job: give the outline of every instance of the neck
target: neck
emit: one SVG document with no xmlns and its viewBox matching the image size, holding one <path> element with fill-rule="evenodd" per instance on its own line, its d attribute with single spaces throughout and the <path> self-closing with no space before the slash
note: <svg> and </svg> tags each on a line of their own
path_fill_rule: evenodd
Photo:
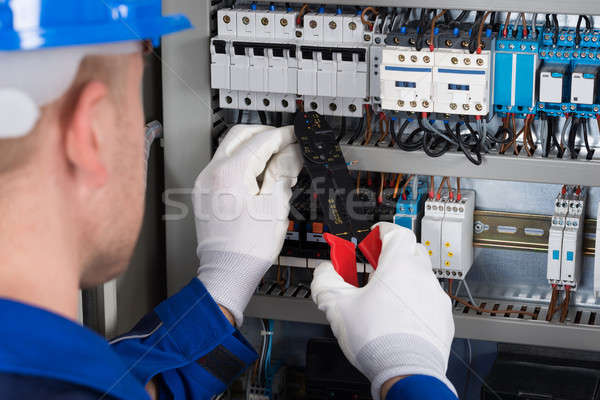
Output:
<svg viewBox="0 0 600 400">
<path fill-rule="evenodd" d="M 51 187 L 35 186 L 41 181 L 34 179 L 19 180 L 20 184 L 8 183 L 2 180 L 4 194 L 0 194 L 0 238 L 0 297 L 15 300 L 45 309 L 75 321 L 78 315 L 79 293 L 79 278 L 78 253 L 72 249 L 76 242 L 68 233 L 66 220 L 61 217 L 69 218 L 68 213 L 61 215 L 59 207 L 54 207 L 58 202 L 53 202 Z"/>
</svg>

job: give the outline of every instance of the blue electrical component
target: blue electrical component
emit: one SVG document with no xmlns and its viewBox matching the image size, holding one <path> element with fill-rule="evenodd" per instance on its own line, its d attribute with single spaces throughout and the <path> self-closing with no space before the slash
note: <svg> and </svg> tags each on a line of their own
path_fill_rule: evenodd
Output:
<svg viewBox="0 0 600 400">
<path fill-rule="evenodd" d="M 496 42 L 494 65 L 494 107 L 496 112 L 503 116 L 509 113 L 513 113 L 517 116 L 523 117 L 527 114 L 531 114 L 537 112 L 536 99 L 537 72 L 539 64 L 539 57 L 538 53 L 542 34 L 536 39 L 530 34 L 523 38 L 523 30 L 520 26 L 515 37 L 512 27 L 508 27 L 506 37 L 499 35 Z M 500 31 L 504 33 L 504 25 Z"/>
<path fill-rule="evenodd" d="M 542 35 L 542 45 L 539 51 L 540 59 L 544 62 L 540 72 L 540 93 L 538 106 L 539 110 L 553 116 L 562 116 L 569 114 L 580 117 L 594 118 L 600 113 L 600 100 L 597 93 L 598 71 L 600 67 L 600 29 L 590 30 L 581 29 L 579 46 L 577 46 L 577 33 L 575 28 L 564 27 L 559 33 L 555 44 L 555 35 L 552 30 L 544 31 Z M 563 94 L 559 96 L 558 84 L 562 84 Z"/>
<path fill-rule="evenodd" d="M 417 195 L 413 197 L 413 187 L 409 186 L 406 190 L 406 200 L 401 197 L 396 204 L 396 213 L 393 219 L 394 224 L 404 227 L 413 231 L 419 239 L 420 233 L 420 222 L 423 215 L 425 201 L 427 197 L 427 187 L 420 181 L 417 190 Z"/>
</svg>

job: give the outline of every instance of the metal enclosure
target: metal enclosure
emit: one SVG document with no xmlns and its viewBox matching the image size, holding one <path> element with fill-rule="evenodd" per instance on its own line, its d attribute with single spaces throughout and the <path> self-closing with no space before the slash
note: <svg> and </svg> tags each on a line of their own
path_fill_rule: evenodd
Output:
<svg viewBox="0 0 600 400">
<path fill-rule="evenodd" d="M 173 294 L 195 275 L 197 264 L 195 252 L 195 232 L 190 193 L 196 176 L 209 160 L 214 127 L 223 127 L 222 114 L 213 111 L 213 94 L 210 88 L 210 61 L 209 42 L 215 23 L 212 15 L 222 5 L 222 1 L 164 0 L 164 13 L 186 13 L 196 29 L 165 38 L 162 43 L 164 119 L 165 187 L 163 199 L 165 207 L 167 280 L 168 294 Z M 489 156 L 481 168 L 472 167 L 460 154 L 448 154 L 435 160 L 422 158 L 422 153 L 401 153 L 392 149 L 343 147 L 347 159 L 359 160 L 358 166 L 363 170 L 457 176 L 475 178 L 466 185 L 478 190 L 478 208 L 509 211 L 552 213 L 549 194 L 557 191 L 557 184 L 584 184 L 588 186 L 600 186 L 600 162 L 586 162 Z M 491 318 L 483 316 L 463 315 L 462 309 L 456 309 L 455 314 L 457 337 L 592 350 L 600 351 L 599 327 L 571 324 L 551 324 L 544 321 L 524 321 L 517 318 Z M 540 274 L 540 254 L 523 251 L 500 251 L 485 249 L 476 252 L 473 280 L 477 297 L 484 300 L 490 293 L 505 304 L 532 300 L 547 303 L 547 289 L 535 286 Z M 374 5 L 509 11 L 572 14 L 582 13 L 600 15 L 600 2 L 593 0 L 562 1 L 556 0 L 504 0 L 492 3 L 484 0 L 422 0 L 418 5 L 409 0 L 377 0 Z M 274 299 L 267 296 L 255 296 L 247 311 L 248 316 L 324 324 L 324 315 L 307 299 Z M 578 293 L 577 306 L 584 313 L 596 312 L 599 307 L 589 294 L 590 287 L 585 287 Z M 600 199 L 597 190 L 591 192 L 587 216 L 596 217 L 595 205 Z M 318 3 L 362 5 L 369 2 L 357 0 L 334 1 L 324 0 Z M 589 277 L 593 260 L 588 256 L 584 264 L 584 275 Z M 489 194 L 480 202 L 480 190 L 486 190 Z M 504 202 L 497 199 L 500 193 L 508 193 Z M 501 283 L 495 290 L 489 285 L 490 281 Z M 483 259 L 496 261 L 477 265 Z"/>
</svg>

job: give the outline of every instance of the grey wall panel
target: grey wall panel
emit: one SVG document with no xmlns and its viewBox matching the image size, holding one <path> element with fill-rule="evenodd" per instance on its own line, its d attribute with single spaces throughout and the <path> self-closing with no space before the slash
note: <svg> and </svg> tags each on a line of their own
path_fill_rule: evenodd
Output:
<svg viewBox="0 0 600 400">
<path fill-rule="evenodd" d="M 165 204 L 167 284 L 169 294 L 173 293 L 194 276 L 196 267 L 195 245 L 196 241 L 190 193 L 196 176 L 209 161 L 210 153 L 210 140 L 212 111 L 210 106 L 209 49 L 210 26 L 209 21 L 210 1 L 186 0 L 164 0 L 163 5 L 163 13 L 183 13 L 189 16 L 195 29 L 163 38 L 162 53 L 165 166 Z"/>
</svg>

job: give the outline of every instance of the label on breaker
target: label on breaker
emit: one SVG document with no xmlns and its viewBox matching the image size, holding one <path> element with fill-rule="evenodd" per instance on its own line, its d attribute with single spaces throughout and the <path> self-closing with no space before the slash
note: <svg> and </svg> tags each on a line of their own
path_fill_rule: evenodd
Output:
<svg viewBox="0 0 600 400">
<path fill-rule="evenodd" d="M 298 241 L 299 239 L 299 232 L 288 232 L 290 231 L 286 232 L 286 240 L 291 240 Z"/>
<path fill-rule="evenodd" d="M 316 242 L 326 243 L 325 239 L 323 238 L 323 234 L 313 233 L 307 233 L 307 241 Z"/>
</svg>

